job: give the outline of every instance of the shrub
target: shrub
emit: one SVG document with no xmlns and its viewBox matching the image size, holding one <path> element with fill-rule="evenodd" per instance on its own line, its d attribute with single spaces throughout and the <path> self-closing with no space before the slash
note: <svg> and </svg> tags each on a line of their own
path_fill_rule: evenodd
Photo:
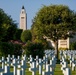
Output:
<svg viewBox="0 0 76 75">
<path fill-rule="evenodd" d="M 9 55 L 7 54 L 14 55 L 17 57 L 17 56 L 21 56 L 22 54 L 22 46 L 19 44 L 15 44 L 7 42 L 0 42 L 0 56 L 3 57 L 1 56 L 7 57 Z"/>
<path fill-rule="evenodd" d="M 28 40 L 31 41 L 32 39 L 32 35 L 30 31 L 31 30 L 26 30 L 22 32 L 21 37 L 22 42 L 27 42 Z"/>
<path fill-rule="evenodd" d="M 14 40 L 21 40 L 21 37 L 22 29 L 17 29 L 14 35 Z"/>
<path fill-rule="evenodd" d="M 76 50 L 76 42 L 74 42 L 70 44 L 70 49 L 72 50 Z"/>
<path fill-rule="evenodd" d="M 41 59 L 43 57 L 44 53 L 44 48 L 42 44 L 43 43 L 37 43 L 31 42 L 27 42 L 24 48 L 25 50 L 26 55 L 29 57 L 29 55 L 33 55 L 31 56 L 35 58 L 37 54 Z"/>
<path fill-rule="evenodd" d="M 14 44 L 14 54 L 17 58 L 17 56 L 21 56 L 22 54 L 22 46 L 19 44 Z"/>
<path fill-rule="evenodd" d="M 5 56 L 5 58 L 8 54 L 13 55 L 14 53 L 14 47 L 12 43 L 4 42 L 0 42 L 0 56 Z"/>
</svg>

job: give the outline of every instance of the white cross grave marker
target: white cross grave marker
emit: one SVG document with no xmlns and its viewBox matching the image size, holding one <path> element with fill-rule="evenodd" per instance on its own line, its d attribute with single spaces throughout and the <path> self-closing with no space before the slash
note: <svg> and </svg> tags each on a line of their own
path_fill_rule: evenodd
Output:
<svg viewBox="0 0 76 75">
<path fill-rule="evenodd" d="M 4 71 L 6 71 L 2 74 L 5 75 L 13 75 L 12 71 L 11 73 L 10 70 L 10 66 L 7 65 L 7 62 L 5 62 L 5 67 Z"/>
<path fill-rule="evenodd" d="M 1 61 L 0 59 L 0 61 L 2 64 L 2 69 L 6 68 L 4 66 L 5 60 L 3 56 Z"/>
<path fill-rule="evenodd" d="M 14 75 L 17 75 L 17 66 L 20 64 L 16 62 L 18 61 L 15 59 L 13 59 L 13 64 L 12 62 L 14 69 L 13 73 L 14 71 Z"/>
<path fill-rule="evenodd" d="M 21 63 L 22 75 L 25 75 L 25 69 L 27 68 L 26 63 L 26 59 L 24 60 L 22 60 Z"/>
<path fill-rule="evenodd" d="M 42 75 L 42 68 L 43 64 L 41 59 L 39 59 L 39 74 Z"/>
<path fill-rule="evenodd" d="M 46 66 L 46 72 L 43 72 L 43 75 L 54 75 L 54 73 L 52 69 L 48 63 Z"/>
<path fill-rule="evenodd" d="M 32 66 L 31 71 L 32 71 L 32 75 L 36 75 L 36 70 L 37 72 L 38 68 L 36 68 L 36 62 L 32 62 Z"/>
</svg>

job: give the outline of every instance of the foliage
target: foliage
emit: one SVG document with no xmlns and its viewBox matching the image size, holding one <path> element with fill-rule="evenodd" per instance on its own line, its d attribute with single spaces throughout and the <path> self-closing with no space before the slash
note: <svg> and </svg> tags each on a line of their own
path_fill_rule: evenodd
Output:
<svg viewBox="0 0 76 75">
<path fill-rule="evenodd" d="M 3 11 L 4 10 L 0 8 L 0 41 L 5 41 L 6 42 L 10 40 L 11 39 L 13 39 L 13 36 L 17 28 L 17 25 L 14 20 L 13 22 L 13 18 L 12 20 L 11 16 L 8 15 Z"/>
<path fill-rule="evenodd" d="M 34 19 L 33 20 L 32 28 L 31 28 L 33 33 L 33 37 L 35 38 L 41 36 L 46 37 L 50 39 L 54 42 L 56 48 L 55 48 L 57 51 L 57 55 L 58 53 L 58 40 L 61 39 L 67 39 L 65 38 L 70 37 L 73 35 L 71 34 L 70 36 L 69 31 L 75 32 L 73 31 L 76 31 L 76 13 L 74 11 L 70 10 L 68 6 L 62 5 L 50 5 L 48 6 L 43 6 L 37 13 Z"/>
<path fill-rule="evenodd" d="M 0 56 L 5 56 L 5 58 L 8 54 L 13 55 L 14 55 L 14 47 L 12 43 L 2 42 L 0 42 Z"/>
<path fill-rule="evenodd" d="M 6 31 L 6 35 L 3 37 L 2 41 L 7 42 L 11 40 L 14 40 L 14 34 L 15 34 L 17 29 L 15 25 L 11 25 Z"/>
<path fill-rule="evenodd" d="M 42 44 L 43 43 L 37 43 L 28 41 L 25 46 L 25 48 L 24 46 L 25 52 L 27 56 L 31 55 L 33 55 L 31 56 L 35 58 L 37 54 L 41 59 L 43 57 L 44 53 L 44 48 Z"/>
<path fill-rule="evenodd" d="M 76 50 L 76 42 L 74 42 L 70 44 L 70 50 Z"/>
<path fill-rule="evenodd" d="M 19 44 L 15 44 L 8 42 L 0 42 L 0 56 L 5 56 L 5 58 L 8 54 L 13 55 L 15 55 L 17 58 L 17 56 L 21 56 L 22 54 L 22 46 Z"/>
<path fill-rule="evenodd" d="M 24 42 L 31 41 L 32 39 L 32 35 L 30 31 L 31 30 L 26 30 L 22 32 L 21 36 L 21 40 Z"/>
<path fill-rule="evenodd" d="M 22 46 L 19 44 L 14 44 L 14 54 L 17 58 L 17 56 L 21 56 L 23 51 L 22 50 Z"/>
<path fill-rule="evenodd" d="M 53 49 L 53 47 L 50 47 L 48 41 L 47 43 L 46 39 L 42 38 L 43 39 L 36 39 L 32 42 L 38 43 L 42 43 L 43 46 L 45 50 L 48 49 Z"/>
<path fill-rule="evenodd" d="M 17 29 L 14 35 L 14 40 L 21 40 L 21 37 L 22 29 Z"/>
</svg>

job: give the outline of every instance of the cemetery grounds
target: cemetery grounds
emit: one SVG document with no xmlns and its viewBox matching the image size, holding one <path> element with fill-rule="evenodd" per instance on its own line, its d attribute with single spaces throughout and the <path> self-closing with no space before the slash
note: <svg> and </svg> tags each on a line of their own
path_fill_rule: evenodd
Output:
<svg viewBox="0 0 76 75">
<path fill-rule="evenodd" d="M 76 75 L 76 54 L 75 53 L 76 53 L 76 51 L 62 51 L 60 52 L 59 57 L 60 58 L 60 62 L 57 63 L 57 62 L 54 64 L 55 66 L 54 66 L 54 69 L 52 70 L 54 74 L 54 75 L 66 75 L 66 74 L 63 74 L 63 70 L 61 70 L 61 68 L 63 63 L 62 63 L 65 60 L 65 62 L 67 62 L 67 67 L 70 69 L 70 74 L 69 73 L 67 75 Z M 32 62 L 30 60 L 33 57 L 30 55 L 30 57 L 29 58 L 27 58 L 28 61 L 26 61 L 26 65 L 28 66 L 23 68 L 27 68 L 25 69 L 25 75 L 41 75 L 41 74 L 39 74 L 39 70 L 36 71 L 36 74 L 33 74 L 33 71 L 29 71 L 29 67 L 30 69 L 33 68 L 30 66 L 30 63 L 32 63 L 33 61 Z M 54 56 L 54 51 L 51 50 L 47 50 L 45 51 L 45 58 L 47 56 L 48 59 L 46 61 L 49 61 L 52 60 L 52 58 Z M 71 66 L 70 66 L 70 61 L 73 61 L 71 62 L 72 65 L 72 62 L 74 62 L 75 61 L 74 65 L 75 64 L 74 68 L 75 67 L 73 71 Z M 13 66 L 10 66 L 10 72 L 12 73 L 13 72 Z M 0 61 L 0 68 L 2 68 L 2 62 L 1 62 L 2 59 Z M 10 55 L 9 54 L 7 58 L 9 58 L 9 59 L 11 58 L 14 59 L 14 57 L 10 57 Z M 19 57 L 16 60 L 19 59 L 18 61 L 21 61 L 23 59 Z M 42 67 L 42 72 L 46 72 L 46 69 L 43 69 L 43 67 Z M 39 68 L 39 64 L 37 65 L 37 68 Z M 74 60 L 71 59 L 72 57 L 74 57 Z M 39 58 L 37 57 L 37 60 L 39 61 Z M 49 62 L 46 63 L 49 64 Z M 43 59 L 41 61 L 43 61 Z M 21 70 L 21 68 L 19 68 Z M 36 61 L 36 58 L 35 61 Z M 60 63 L 60 62 L 62 62 Z M 0 70 L 2 70 L 0 69 Z M 23 75 L 21 74 L 21 75 Z M 74 55 L 75 54 L 75 55 Z M 62 58 L 63 57 L 63 58 Z M 62 59 L 61 58 L 62 58 Z M 56 60 L 56 59 L 55 59 Z M 6 60 L 5 61 L 6 61 Z M 54 61 L 55 62 L 55 61 Z M 12 63 L 12 62 L 11 62 Z M 7 63 L 8 64 L 8 63 Z M 52 63 L 53 64 L 53 63 Z M 31 67 L 31 68 L 30 67 Z M 36 68 L 35 68 L 36 69 Z M 0 71 L 1 72 L 1 71 Z M 43 75 L 43 74 L 42 75 Z"/>
</svg>

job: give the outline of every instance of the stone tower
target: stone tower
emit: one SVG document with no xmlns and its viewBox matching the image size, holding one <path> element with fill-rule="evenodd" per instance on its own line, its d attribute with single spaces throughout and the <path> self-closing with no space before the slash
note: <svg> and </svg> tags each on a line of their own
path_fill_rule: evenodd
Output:
<svg viewBox="0 0 76 75">
<path fill-rule="evenodd" d="M 21 10 L 20 17 L 20 29 L 27 30 L 27 15 L 24 7 L 23 5 Z"/>
</svg>

